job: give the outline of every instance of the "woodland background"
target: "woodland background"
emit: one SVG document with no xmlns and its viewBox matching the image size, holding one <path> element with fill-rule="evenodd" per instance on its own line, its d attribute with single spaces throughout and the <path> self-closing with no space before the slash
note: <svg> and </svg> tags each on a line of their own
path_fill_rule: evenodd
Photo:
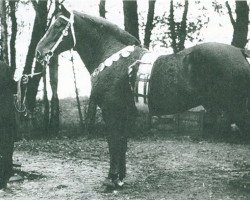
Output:
<svg viewBox="0 0 250 200">
<path fill-rule="evenodd" d="M 0 53 L 0 59 L 9 64 L 12 69 L 16 71 L 16 78 L 18 79 L 22 73 L 29 74 L 32 66 L 35 53 L 35 49 L 37 44 L 52 22 L 57 7 L 60 2 L 70 9 L 86 12 L 93 15 L 99 15 L 120 26 L 140 40 L 145 47 L 158 52 L 175 53 L 183 49 L 203 42 L 212 41 L 227 43 L 242 48 L 247 48 L 249 39 L 249 1 L 235 1 L 213 0 L 209 1 L 201 0 L 191 0 L 187 1 L 181 0 L 133 0 L 129 1 L 125 0 L 114 1 L 110 0 L 82 0 L 35 0 L 31 1 L 23 0 L 0 0 L 0 7 L 1 24 Z M 80 60 L 76 53 L 71 54 L 67 52 L 54 58 L 50 68 L 43 77 L 39 76 L 33 78 L 28 85 L 27 96 L 27 106 L 30 112 L 28 117 L 19 116 L 21 129 L 32 134 L 38 130 L 44 133 L 57 134 L 64 130 L 62 127 L 64 123 L 71 124 L 70 129 L 74 129 L 81 132 L 84 128 L 84 120 L 87 111 L 88 97 L 91 89 L 90 82 L 90 76 L 84 68 L 84 64 Z M 72 65 L 72 59 L 74 59 L 74 65 Z"/>
</svg>

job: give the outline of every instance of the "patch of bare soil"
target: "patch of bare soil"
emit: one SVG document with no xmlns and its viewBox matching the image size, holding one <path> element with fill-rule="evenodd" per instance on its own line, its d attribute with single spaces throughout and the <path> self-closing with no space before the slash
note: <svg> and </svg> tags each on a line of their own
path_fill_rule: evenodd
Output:
<svg viewBox="0 0 250 200">
<path fill-rule="evenodd" d="M 128 172 L 124 189 L 108 193 L 107 194 L 102 186 L 102 182 L 107 175 L 109 164 L 109 158 L 107 150 L 107 145 L 105 139 L 89 139 L 83 138 L 71 139 L 65 138 L 61 139 L 45 140 L 22 141 L 17 143 L 14 160 L 22 163 L 21 174 L 25 179 L 21 182 L 17 182 L 9 183 L 7 189 L 0 191 L 0 199 L 14 200 L 61 199 L 59 200 L 89 199 L 93 200 L 128 199 L 210 199 L 250 199 L 250 144 L 234 144 L 210 142 L 203 141 L 199 142 L 194 142 L 187 138 L 172 139 L 159 137 L 152 137 L 148 137 L 140 140 L 131 139 L 129 143 L 129 148 L 127 162 Z"/>
</svg>

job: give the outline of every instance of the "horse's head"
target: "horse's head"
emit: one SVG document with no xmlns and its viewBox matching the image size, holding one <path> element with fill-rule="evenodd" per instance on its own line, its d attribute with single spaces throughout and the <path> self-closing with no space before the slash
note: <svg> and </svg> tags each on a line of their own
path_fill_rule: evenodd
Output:
<svg viewBox="0 0 250 200">
<path fill-rule="evenodd" d="M 48 63 L 50 59 L 54 54 L 54 53 L 58 54 L 62 52 L 70 49 L 74 47 L 76 42 L 74 28 L 73 26 L 74 22 L 74 15 L 73 13 L 66 10 L 64 6 L 60 4 L 57 9 L 56 12 L 55 20 L 51 25 L 43 37 L 39 42 L 36 48 L 36 60 L 42 63 Z"/>
</svg>

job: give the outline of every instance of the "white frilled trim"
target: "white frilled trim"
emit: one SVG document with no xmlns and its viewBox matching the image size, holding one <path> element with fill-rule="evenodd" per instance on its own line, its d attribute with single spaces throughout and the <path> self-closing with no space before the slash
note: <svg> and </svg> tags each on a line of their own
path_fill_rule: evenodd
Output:
<svg viewBox="0 0 250 200">
<path fill-rule="evenodd" d="M 117 61 L 122 57 L 124 58 L 129 57 L 132 52 L 134 52 L 135 48 L 135 46 L 128 46 L 126 47 L 112 55 L 103 62 L 96 68 L 92 74 L 91 73 L 92 78 L 96 77 L 97 75 L 107 67 L 113 66 L 112 65 L 113 63 Z"/>
</svg>

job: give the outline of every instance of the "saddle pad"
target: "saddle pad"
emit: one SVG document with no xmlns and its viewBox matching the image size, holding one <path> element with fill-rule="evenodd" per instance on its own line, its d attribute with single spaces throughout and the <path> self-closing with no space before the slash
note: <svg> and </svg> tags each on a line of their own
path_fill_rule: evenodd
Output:
<svg viewBox="0 0 250 200">
<path fill-rule="evenodd" d="M 152 52 L 146 52 L 142 57 L 140 61 L 139 62 L 138 70 L 136 76 L 134 91 L 134 98 L 136 107 L 139 112 L 147 113 L 149 112 L 148 101 L 149 84 L 150 78 L 151 73 L 153 65 L 156 60 L 160 55 Z"/>
</svg>

